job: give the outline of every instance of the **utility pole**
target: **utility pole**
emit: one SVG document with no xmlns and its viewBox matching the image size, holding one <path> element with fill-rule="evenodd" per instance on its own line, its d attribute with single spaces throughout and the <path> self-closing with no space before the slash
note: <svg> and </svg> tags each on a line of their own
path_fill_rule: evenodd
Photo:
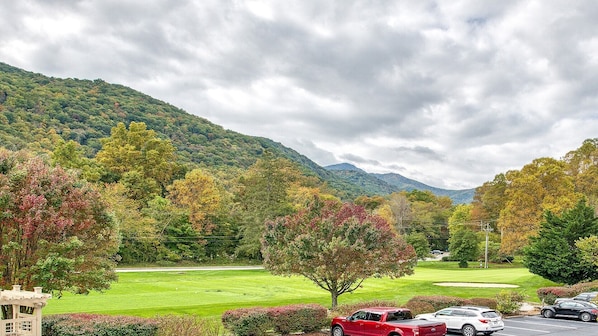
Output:
<svg viewBox="0 0 598 336">
<path fill-rule="evenodd" d="M 484 224 L 481 220 L 480 223 L 480 225 L 482 230 L 485 231 L 485 259 L 484 268 L 488 268 L 488 253 L 489 237 L 489 233 L 493 231 L 494 230 L 490 227 L 490 223 L 489 222 Z"/>
</svg>

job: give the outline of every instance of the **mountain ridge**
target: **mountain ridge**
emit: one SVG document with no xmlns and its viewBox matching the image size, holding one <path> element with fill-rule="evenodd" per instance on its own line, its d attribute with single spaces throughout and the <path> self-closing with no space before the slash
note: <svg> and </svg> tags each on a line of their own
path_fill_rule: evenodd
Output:
<svg viewBox="0 0 598 336">
<path fill-rule="evenodd" d="M 205 167 L 225 170 L 245 169 L 252 165 L 264 151 L 269 150 L 296 163 L 305 174 L 316 176 L 338 191 L 338 195 L 345 200 L 351 200 L 361 195 L 376 193 L 383 195 L 396 191 L 397 187 L 377 176 L 369 182 L 374 188 L 366 188 L 343 174 L 326 169 L 300 153 L 268 138 L 250 136 L 226 129 L 202 117 L 185 111 L 172 105 L 120 84 L 111 84 L 99 79 L 92 80 L 50 77 L 20 69 L 0 62 L 0 143 L 8 149 L 15 150 L 32 147 L 50 151 L 56 138 L 75 141 L 82 145 L 87 156 L 93 156 L 101 147 L 100 139 L 110 136 L 111 129 L 119 123 L 143 122 L 160 137 L 169 139 L 177 149 L 177 153 L 181 162 L 198 164 Z"/>
<path fill-rule="evenodd" d="M 377 193 L 382 193 L 389 194 L 393 192 L 418 190 L 431 192 L 438 196 L 446 196 L 452 199 L 454 204 L 471 203 L 475 192 L 475 188 L 454 190 L 439 188 L 427 185 L 423 183 L 403 176 L 397 173 L 387 173 L 381 174 L 373 173 L 369 173 L 349 163 L 341 163 L 323 167 L 350 181 L 362 187 L 367 190 L 373 190 L 377 185 L 379 189 Z"/>
</svg>

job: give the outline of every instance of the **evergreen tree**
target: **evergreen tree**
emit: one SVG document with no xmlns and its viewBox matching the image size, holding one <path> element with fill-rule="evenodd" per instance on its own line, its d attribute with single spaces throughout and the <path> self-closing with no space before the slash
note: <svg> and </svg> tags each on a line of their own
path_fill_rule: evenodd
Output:
<svg viewBox="0 0 598 336">
<path fill-rule="evenodd" d="M 593 208 L 587 205 L 585 200 L 580 200 L 574 208 L 566 211 L 560 216 L 554 215 L 551 211 L 546 212 L 538 235 L 530 238 L 531 244 L 524 251 L 524 262 L 530 271 L 552 281 L 569 284 L 574 284 L 582 281 L 598 279 L 598 269 L 583 259 L 581 252 L 575 243 L 579 239 L 598 234 L 598 221 Z"/>
</svg>

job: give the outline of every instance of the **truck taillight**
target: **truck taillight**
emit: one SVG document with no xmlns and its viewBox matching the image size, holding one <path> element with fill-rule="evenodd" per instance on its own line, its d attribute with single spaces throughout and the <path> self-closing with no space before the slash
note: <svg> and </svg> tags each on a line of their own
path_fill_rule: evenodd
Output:
<svg viewBox="0 0 598 336">
<path fill-rule="evenodd" d="M 478 320 L 482 323 L 488 323 L 491 321 L 488 319 L 480 319 Z"/>
<path fill-rule="evenodd" d="M 417 327 L 416 326 L 413 330 L 413 335 L 415 336 L 419 336 L 419 328 Z"/>
</svg>

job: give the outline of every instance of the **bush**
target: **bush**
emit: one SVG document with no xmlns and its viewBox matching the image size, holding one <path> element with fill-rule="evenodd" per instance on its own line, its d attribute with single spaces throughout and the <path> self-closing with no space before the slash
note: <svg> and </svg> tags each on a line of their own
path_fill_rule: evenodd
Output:
<svg viewBox="0 0 598 336">
<path fill-rule="evenodd" d="M 467 305 L 481 306 L 488 307 L 492 309 L 497 309 L 497 301 L 496 299 L 488 298 L 472 298 L 463 303 Z"/>
<path fill-rule="evenodd" d="M 539 288 L 536 292 L 540 300 L 545 304 L 550 304 L 548 305 L 554 304 L 555 298 L 560 298 L 571 297 L 577 295 L 575 291 L 572 287 L 542 287 L 544 288 Z"/>
<path fill-rule="evenodd" d="M 292 332 L 299 331 L 308 332 L 320 330 L 327 324 L 327 310 L 323 306 L 315 305 L 293 305 L 276 308 L 273 308 L 268 310 L 275 331 L 283 335 L 287 335 Z"/>
<path fill-rule="evenodd" d="M 127 316 L 112 316 L 88 314 L 66 314 L 64 315 L 55 315 L 45 316 L 42 320 L 42 334 L 46 336 L 157 336 L 158 324 L 153 320 Z"/>
<path fill-rule="evenodd" d="M 502 313 L 506 314 L 510 314 L 514 313 L 518 311 L 521 305 L 525 300 L 527 296 L 521 292 L 513 291 L 502 290 L 502 291 L 498 293 L 496 297 L 497 301 L 496 309 Z"/>
<path fill-rule="evenodd" d="M 159 316 L 155 318 L 158 324 L 158 331 L 157 336 L 194 336 L 198 335 L 207 336 L 217 336 L 222 334 L 220 325 L 213 321 L 190 316 L 167 315 L 165 316 Z"/>
<path fill-rule="evenodd" d="M 295 331 L 310 332 L 320 330 L 330 322 L 327 316 L 327 311 L 325 307 L 318 305 L 292 305 L 272 308 L 260 308 L 229 310 L 223 313 L 222 320 L 224 326 L 238 336 L 258 336 L 265 335 L 269 330 L 273 330 L 282 335 L 287 335 Z"/>
<path fill-rule="evenodd" d="M 374 301 L 361 302 L 353 304 L 346 304 L 337 306 L 332 313 L 333 315 L 338 316 L 347 316 L 358 310 L 365 308 L 376 307 L 397 307 L 397 302 L 393 301 L 373 300 Z"/>
<path fill-rule="evenodd" d="M 412 311 L 413 316 L 420 314 L 434 312 L 435 310 L 433 305 L 427 302 L 414 300 L 409 300 L 405 305 L 406 309 L 407 308 Z"/>
<path fill-rule="evenodd" d="M 239 309 L 226 311 L 222 316 L 222 322 L 224 326 L 238 336 L 261 336 L 266 335 L 267 331 L 273 328 L 270 317 L 266 309 L 260 308 L 253 308 L 249 309 Z"/>
<path fill-rule="evenodd" d="M 466 304 L 468 301 L 462 298 L 445 296 L 415 296 L 409 300 L 406 305 L 407 307 L 415 302 L 421 302 L 430 304 L 433 308 L 433 311 L 435 311 L 452 306 L 457 306 Z"/>
<path fill-rule="evenodd" d="M 458 265 L 460 269 L 461 268 L 468 268 L 468 262 L 465 260 L 460 260 Z"/>
</svg>

